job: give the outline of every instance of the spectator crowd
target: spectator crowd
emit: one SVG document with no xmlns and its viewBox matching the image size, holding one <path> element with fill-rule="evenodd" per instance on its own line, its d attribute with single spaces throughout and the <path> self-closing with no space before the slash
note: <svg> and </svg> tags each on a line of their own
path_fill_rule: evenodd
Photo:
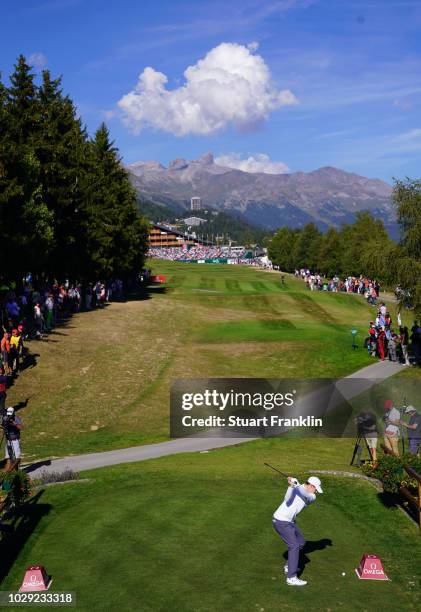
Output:
<svg viewBox="0 0 421 612">
<path fill-rule="evenodd" d="M 16 377 L 28 357 L 26 342 L 35 339 L 40 340 L 71 315 L 82 310 L 88 311 L 98 307 L 102 307 L 113 298 L 119 299 L 122 295 L 123 289 L 123 282 L 119 279 L 114 280 L 107 284 L 103 282 L 90 283 L 83 288 L 80 283 L 71 284 L 67 279 L 64 283 L 55 282 L 37 287 L 32 285 L 30 278 L 20 291 L 8 290 L 0 296 L 1 339 L 0 348 L 0 411 L 4 411 L 5 405 L 6 391 L 10 377 Z"/>
<path fill-rule="evenodd" d="M 310 291 L 324 291 L 339 292 L 354 293 L 362 295 L 366 298 L 369 303 L 376 305 L 378 300 L 381 288 L 380 283 L 376 280 L 361 275 L 357 277 L 351 276 L 341 279 L 336 275 L 329 279 L 325 278 L 319 273 L 313 273 L 306 269 L 295 269 L 295 277 L 301 277 Z"/>
<path fill-rule="evenodd" d="M 148 256 L 154 258 L 175 261 L 196 261 L 208 259 L 225 258 L 230 257 L 237 258 L 245 255 L 245 250 L 235 253 L 235 255 L 229 253 L 229 251 L 216 246 L 209 246 L 195 245 L 187 249 L 176 247 L 154 247 L 149 249 Z"/>
<path fill-rule="evenodd" d="M 408 327 L 401 325 L 400 315 L 398 315 L 397 329 L 393 327 L 391 315 L 383 301 L 379 301 L 381 287 L 378 281 L 362 275 L 358 276 L 351 276 L 341 279 L 337 275 L 328 280 L 320 274 L 313 273 L 307 269 L 295 269 L 295 277 L 302 278 L 309 291 L 326 291 L 351 293 L 363 295 L 369 304 L 377 307 L 377 313 L 375 319 L 369 323 L 368 335 L 364 344 L 371 356 L 376 357 L 383 361 L 387 360 L 408 365 L 421 365 L 421 326 L 416 320 L 409 333 Z M 401 289 L 397 286 L 395 293 L 398 300 L 401 295 Z"/>
</svg>

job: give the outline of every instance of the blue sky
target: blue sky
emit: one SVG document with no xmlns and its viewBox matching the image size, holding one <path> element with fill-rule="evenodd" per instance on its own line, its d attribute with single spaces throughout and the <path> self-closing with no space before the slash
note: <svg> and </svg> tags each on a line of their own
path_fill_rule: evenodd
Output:
<svg viewBox="0 0 421 612">
<path fill-rule="evenodd" d="M 71 95 L 91 133 L 104 118 L 125 162 L 156 159 L 165 164 L 177 157 L 193 159 L 209 151 L 234 166 L 275 171 L 310 171 L 327 164 L 391 182 L 393 177 L 421 177 L 421 0 L 263 0 L 165 1 L 44 0 L 20 2 L 3 0 L 0 5 L 0 69 L 6 81 L 19 52 L 30 58 L 37 72 L 46 65 L 54 76 L 62 74 L 64 90 Z"/>
</svg>

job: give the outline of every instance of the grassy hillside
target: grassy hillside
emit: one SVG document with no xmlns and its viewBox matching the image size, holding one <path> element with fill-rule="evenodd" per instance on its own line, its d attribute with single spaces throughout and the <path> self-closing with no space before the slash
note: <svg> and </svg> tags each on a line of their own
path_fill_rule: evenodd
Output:
<svg viewBox="0 0 421 612">
<path fill-rule="evenodd" d="M 29 345 L 37 366 L 25 370 L 9 392 L 9 403 L 17 403 L 29 398 L 28 406 L 21 412 L 26 428 L 23 440 L 24 460 L 122 447 L 167 439 L 168 434 L 169 387 L 172 379 L 190 377 L 333 377 L 349 373 L 371 362 L 361 345 L 372 310 L 360 296 L 308 292 L 300 281 L 288 276 L 286 286 L 281 286 L 278 275 L 241 266 L 182 264 L 154 261 L 153 272 L 167 275 L 166 289 L 153 289 L 141 299 L 112 304 L 105 309 L 76 315 L 66 327 L 59 328 L 44 342 L 34 342 Z M 359 350 L 352 351 L 350 329 L 358 328 Z"/>
</svg>

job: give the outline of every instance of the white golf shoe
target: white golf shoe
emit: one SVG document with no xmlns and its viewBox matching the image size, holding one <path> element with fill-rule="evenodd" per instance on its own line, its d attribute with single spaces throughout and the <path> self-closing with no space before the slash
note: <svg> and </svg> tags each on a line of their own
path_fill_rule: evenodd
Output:
<svg viewBox="0 0 421 612">
<path fill-rule="evenodd" d="M 307 585 L 307 581 L 302 580 L 297 577 L 298 576 L 294 576 L 290 578 L 287 578 L 286 581 L 287 585 L 294 586 L 303 586 Z"/>
</svg>

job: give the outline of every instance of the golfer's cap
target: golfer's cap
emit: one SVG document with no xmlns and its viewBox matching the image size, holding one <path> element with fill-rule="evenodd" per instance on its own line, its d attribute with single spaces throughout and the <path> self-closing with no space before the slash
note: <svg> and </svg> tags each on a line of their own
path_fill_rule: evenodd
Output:
<svg viewBox="0 0 421 612">
<path fill-rule="evenodd" d="M 416 412 L 416 408 L 412 405 L 408 405 L 406 408 L 405 413 Z"/>
<path fill-rule="evenodd" d="M 313 485 L 319 493 L 323 493 L 323 491 L 321 487 L 321 482 L 319 478 L 315 476 L 311 476 L 307 481 L 308 483 Z"/>
<path fill-rule="evenodd" d="M 7 415 L 13 415 L 14 413 L 14 408 L 12 407 L 8 407 L 7 410 Z"/>
</svg>

